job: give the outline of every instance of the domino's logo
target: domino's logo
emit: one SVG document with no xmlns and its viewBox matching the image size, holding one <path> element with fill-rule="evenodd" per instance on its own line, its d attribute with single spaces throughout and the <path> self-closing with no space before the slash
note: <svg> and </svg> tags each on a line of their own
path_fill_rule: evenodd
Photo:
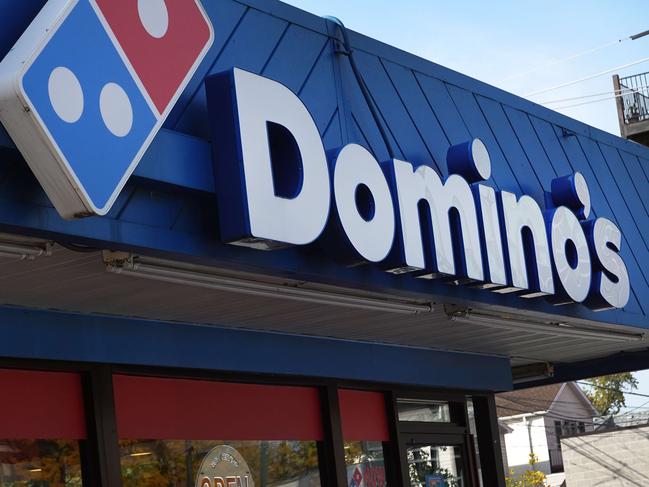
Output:
<svg viewBox="0 0 649 487">
<path fill-rule="evenodd" d="M 107 213 L 180 95 L 187 85 L 213 42 L 213 27 L 199 0 L 50 0 L 0 65 L 0 119 L 59 212 L 65 218 Z"/>
</svg>

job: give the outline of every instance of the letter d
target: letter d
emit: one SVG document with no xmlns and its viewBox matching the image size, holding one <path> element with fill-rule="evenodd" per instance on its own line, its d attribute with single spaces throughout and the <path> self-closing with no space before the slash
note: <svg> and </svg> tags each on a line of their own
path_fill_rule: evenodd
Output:
<svg viewBox="0 0 649 487">
<path fill-rule="evenodd" d="M 225 242 L 263 249 L 269 249 L 290 245 L 304 245 L 312 242 L 320 236 L 327 222 L 331 195 L 326 155 L 317 127 L 307 109 L 298 97 L 282 84 L 236 68 L 229 72 L 211 77 L 207 81 L 208 108 L 211 122 L 213 154 L 221 236 Z"/>
</svg>

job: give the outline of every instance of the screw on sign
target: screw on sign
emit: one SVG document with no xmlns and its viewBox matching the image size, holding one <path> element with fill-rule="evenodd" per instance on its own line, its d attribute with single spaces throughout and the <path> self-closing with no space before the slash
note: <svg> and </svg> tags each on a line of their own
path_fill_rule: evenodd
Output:
<svg viewBox="0 0 649 487">
<path fill-rule="evenodd" d="M 107 212 L 206 54 L 213 41 L 212 26 L 199 0 L 132 0 L 124 3 L 111 0 L 49 0 L 29 27 L 0 65 L 0 118 L 60 214 L 67 218 Z"/>
</svg>

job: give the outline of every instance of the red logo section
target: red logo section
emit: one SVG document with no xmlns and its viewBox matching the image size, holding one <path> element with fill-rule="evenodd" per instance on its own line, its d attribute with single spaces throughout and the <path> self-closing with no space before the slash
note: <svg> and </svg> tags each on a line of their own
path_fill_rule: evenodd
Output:
<svg viewBox="0 0 649 487">
<path fill-rule="evenodd" d="M 159 112 L 164 113 L 204 49 L 211 41 L 211 25 L 206 17 L 198 0 L 96 0 L 97 5 Z"/>
</svg>

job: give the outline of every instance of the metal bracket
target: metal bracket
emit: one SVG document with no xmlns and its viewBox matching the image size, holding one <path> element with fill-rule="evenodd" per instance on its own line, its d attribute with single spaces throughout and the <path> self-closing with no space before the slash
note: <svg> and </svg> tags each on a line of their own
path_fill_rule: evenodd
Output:
<svg viewBox="0 0 649 487">
<path fill-rule="evenodd" d="M 562 132 L 562 136 L 567 138 L 568 137 L 572 137 L 576 136 L 576 133 L 564 127 L 561 128 Z"/>
</svg>

